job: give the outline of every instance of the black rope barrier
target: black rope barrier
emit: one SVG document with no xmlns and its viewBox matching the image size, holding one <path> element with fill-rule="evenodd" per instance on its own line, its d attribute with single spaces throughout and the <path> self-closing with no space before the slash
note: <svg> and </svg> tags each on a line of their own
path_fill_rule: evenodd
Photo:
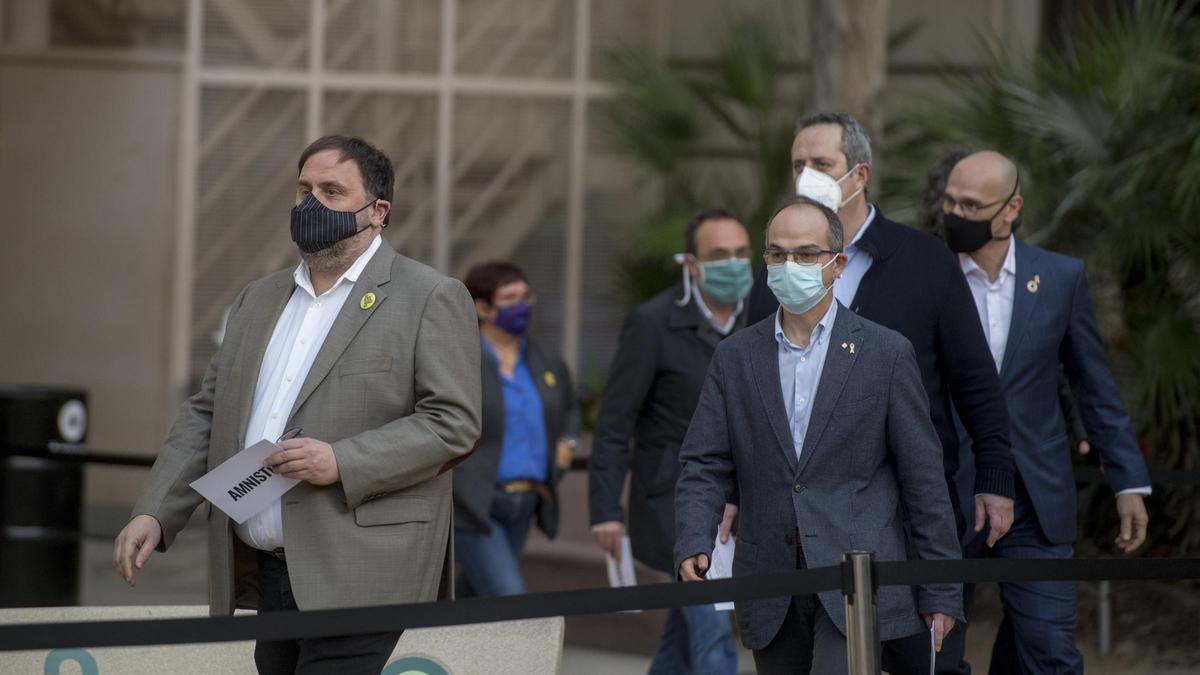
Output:
<svg viewBox="0 0 1200 675">
<path fill-rule="evenodd" d="M 807 594 L 828 591 L 846 591 L 842 565 L 694 583 L 669 583 L 621 588 L 599 588 L 437 602 L 226 617 L 21 624 L 0 625 L 0 651 L 159 645 L 312 638 L 421 628 L 674 607 L 697 604 Z M 1200 579 L 1200 559 L 1078 559 L 1064 560 L 990 560 L 876 562 L 878 586 L 993 581 L 1073 580 L 1080 581 L 1147 579 L 1167 580 Z"/>
<path fill-rule="evenodd" d="M 9 454 L 27 454 L 35 456 L 48 457 L 62 461 L 149 468 L 154 464 L 155 456 L 137 456 L 90 448 L 83 445 L 51 442 L 44 446 L 9 447 Z M 1190 471 L 1166 469 L 1159 467 L 1150 467 L 1149 472 L 1152 485 L 1200 485 L 1200 471 Z M 1106 480 L 1100 466 L 1083 466 L 1074 468 L 1075 482 L 1083 484 L 1102 482 Z M 570 464 L 569 471 L 586 471 L 588 467 L 589 457 L 575 457 Z"/>
</svg>

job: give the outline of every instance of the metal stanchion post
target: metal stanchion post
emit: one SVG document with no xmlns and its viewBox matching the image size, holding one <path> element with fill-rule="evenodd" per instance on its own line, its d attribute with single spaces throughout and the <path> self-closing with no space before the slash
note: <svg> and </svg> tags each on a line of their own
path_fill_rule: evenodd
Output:
<svg viewBox="0 0 1200 675">
<path fill-rule="evenodd" d="M 843 590 L 845 601 L 847 645 L 849 673 L 853 675 L 880 675 L 880 646 L 876 610 L 876 593 L 872 552 L 852 551 L 843 555 Z"/>
</svg>

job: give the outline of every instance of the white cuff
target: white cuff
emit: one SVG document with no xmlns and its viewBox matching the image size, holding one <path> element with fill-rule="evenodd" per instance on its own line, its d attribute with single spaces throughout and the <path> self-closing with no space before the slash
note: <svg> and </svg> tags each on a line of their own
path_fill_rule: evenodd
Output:
<svg viewBox="0 0 1200 675">
<path fill-rule="evenodd" d="M 1115 495 L 1120 496 L 1126 494 L 1133 494 L 1150 495 L 1152 492 L 1152 487 L 1147 485 L 1148 486 L 1125 489 L 1118 491 Z"/>
</svg>

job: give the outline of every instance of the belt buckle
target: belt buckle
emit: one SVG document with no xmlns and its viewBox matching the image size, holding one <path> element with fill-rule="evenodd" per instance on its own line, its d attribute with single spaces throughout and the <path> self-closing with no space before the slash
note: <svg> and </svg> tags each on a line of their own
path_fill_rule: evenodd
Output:
<svg viewBox="0 0 1200 675">
<path fill-rule="evenodd" d="M 266 552 L 281 561 L 286 561 L 285 553 L 285 549 L 281 547 L 274 549 Z"/>
</svg>

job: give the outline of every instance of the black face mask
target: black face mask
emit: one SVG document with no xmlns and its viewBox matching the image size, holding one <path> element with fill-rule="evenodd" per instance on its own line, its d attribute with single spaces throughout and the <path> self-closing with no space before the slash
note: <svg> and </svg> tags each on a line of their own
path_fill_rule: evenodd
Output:
<svg viewBox="0 0 1200 675">
<path fill-rule="evenodd" d="M 323 204 L 310 192 L 301 203 L 291 210 L 291 238 L 304 253 L 314 253 L 332 246 L 338 242 L 359 233 L 361 229 L 357 227 L 356 214 L 374 204 L 378 200 L 373 199 L 357 211 L 334 211 Z"/>
<path fill-rule="evenodd" d="M 1005 240 L 1009 237 L 993 237 L 991 226 L 992 220 L 1004 210 L 1016 192 L 1016 185 L 1013 191 L 991 218 L 986 220 L 971 220 L 954 213 L 943 213 L 943 221 L 946 243 L 951 250 L 957 253 L 971 253 L 981 248 L 992 240 Z M 1015 232 L 1020 223 L 1019 217 L 1012 224 L 1011 231 Z"/>
</svg>

